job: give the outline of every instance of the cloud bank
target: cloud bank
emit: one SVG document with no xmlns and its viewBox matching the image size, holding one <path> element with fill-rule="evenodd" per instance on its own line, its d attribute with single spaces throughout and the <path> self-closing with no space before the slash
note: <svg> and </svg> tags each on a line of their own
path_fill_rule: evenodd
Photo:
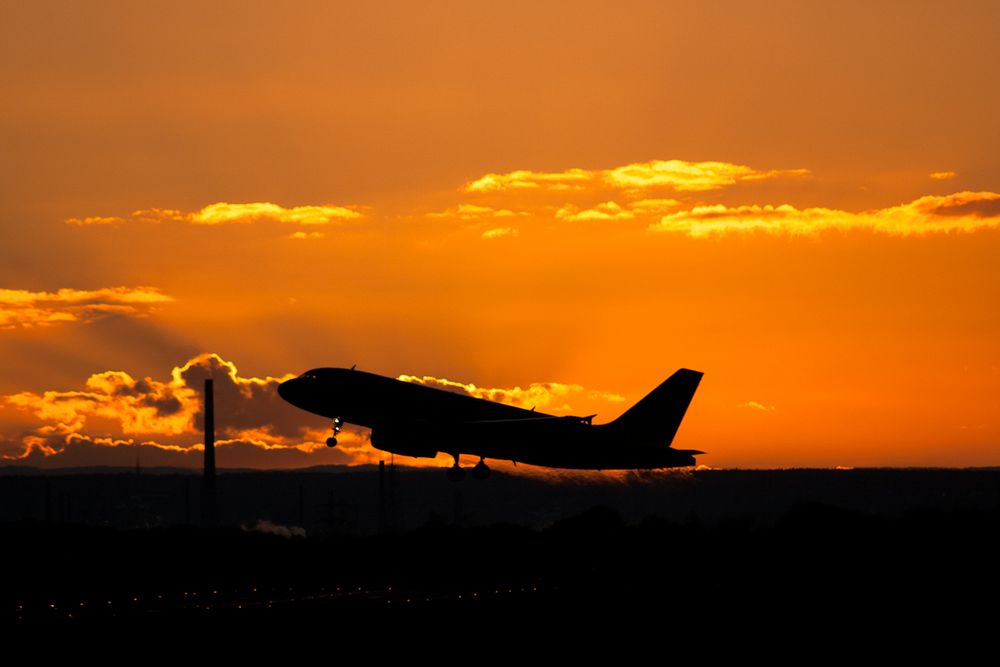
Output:
<svg viewBox="0 0 1000 667">
<path fill-rule="evenodd" d="M 33 421 L 35 425 L 17 434 L 0 434 L 0 460 L 52 467 L 75 465 L 133 465 L 137 457 L 149 465 L 200 466 L 203 448 L 202 391 L 205 378 L 213 378 L 215 396 L 218 458 L 221 467 L 300 467 L 325 463 L 355 464 L 374 463 L 387 455 L 371 447 L 365 431 L 348 426 L 338 437 L 338 447 L 331 449 L 324 445 L 330 430 L 325 419 L 308 414 L 284 402 L 277 394 L 277 385 L 294 375 L 247 377 L 240 374 L 235 364 L 214 353 L 203 353 L 172 369 L 165 378 L 139 378 L 118 369 L 92 374 L 80 387 L 68 390 L 26 391 L 0 397 L 0 409 L 15 412 L 20 422 Z M 580 385 L 550 382 L 532 383 L 525 388 L 485 388 L 441 378 L 402 375 L 401 380 L 523 407 L 565 412 L 573 409 L 573 403 L 581 399 L 619 403 L 625 399 L 617 394 L 588 390 Z M 436 465 L 435 460 L 413 460 L 409 463 Z"/>
<path fill-rule="evenodd" d="M 176 222 L 200 225 L 245 224 L 260 222 L 271 222 L 304 226 L 325 225 L 363 218 L 362 213 L 350 207 L 321 205 L 307 205 L 288 208 L 268 202 L 238 203 L 218 202 L 194 212 L 184 212 L 173 209 L 153 208 L 137 210 L 126 216 L 97 216 L 66 219 L 67 224 L 82 226 L 91 225 L 111 225 L 129 223 L 139 223 L 154 224 Z"/>
<path fill-rule="evenodd" d="M 989 192 L 962 192 L 944 196 L 930 195 L 898 206 L 855 213 L 836 209 L 818 208 L 799 209 L 789 205 L 748 205 L 733 207 L 722 205 L 698 206 L 666 215 L 649 227 L 655 231 L 681 233 L 694 237 L 704 237 L 718 234 L 760 232 L 791 235 L 813 235 L 826 230 L 850 230 L 861 229 L 894 236 L 915 236 L 937 233 L 969 232 L 1000 227 L 1000 194 Z"/>
<path fill-rule="evenodd" d="M 572 410 L 572 400 L 582 398 L 593 399 L 616 403 L 622 403 L 626 398 L 617 394 L 586 389 L 580 385 L 551 382 L 531 383 L 525 389 L 517 386 L 510 388 L 487 388 L 429 376 L 400 375 L 398 379 L 409 382 L 528 409 L 536 408 L 555 409 L 562 411 Z"/>
<path fill-rule="evenodd" d="M 156 306 L 171 302 L 173 298 L 152 287 L 114 287 L 91 290 L 63 289 L 54 292 L 0 289 L 0 329 L 27 328 L 68 323 L 86 323 L 110 315 L 145 316 Z"/>
<path fill-rule="evenodd" d="M 490 173 L 463 185 L 463 191 L 471 193 L 498 192 L 516 190 L 545 190 L 553 192 L 568 192 L 600 187 L 631 191 L 642 191 L 659 188 L 665 188 L 680 192 L 694 192 L 714 190 L 742 182 L 806 176 L 810 173 L 807 169 L 772 170 L 762 171 L 743 165 L 724 162 L 694 162 L 673 159 L 634 163 L 608 169 L 591 170 L 574 168 L 559 172 L 544 172 L 521 170 L 504 173 Z"/>
</svg>

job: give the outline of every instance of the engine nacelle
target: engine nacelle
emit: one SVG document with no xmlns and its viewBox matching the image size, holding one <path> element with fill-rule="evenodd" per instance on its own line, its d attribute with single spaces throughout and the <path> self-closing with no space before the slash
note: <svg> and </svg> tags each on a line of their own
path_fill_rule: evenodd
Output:
<svg viewBox="0 0 1000 667">
<path fill-rule="evenodd" d="M 433 458 L 438 454 L 437 448 L 426 440 L 421 434 L 419 428 L 378 427 L 372 430 L 370 441 L 375 448 L 385 451 L 406 456 Z"/>
</svg>

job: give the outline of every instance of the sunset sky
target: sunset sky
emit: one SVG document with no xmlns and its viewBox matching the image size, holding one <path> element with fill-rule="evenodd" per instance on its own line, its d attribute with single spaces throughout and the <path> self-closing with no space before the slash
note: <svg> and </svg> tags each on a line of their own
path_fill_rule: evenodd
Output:
<svg viewBox="0 0 1000 667">
<path fill-rule="evenodd" d="M 708 452 L 699 462 L 712 467 L 1000 465 L 1000 2 L 365 2 L 171 2 L 5 2 L 0 9 L 0 455 L 9 464 L 54 467 L 99 464 L 142 465 L 199 465 L 198 387 L 209 372 L 218 380 L 219 466 L 285 467 L 378 461 L 363 432 L 348 429 L 338 449 L 326 449 L 327 421 L 284 404 L 274 391 L 279 380 L 318 366 L 345 366 L 422 381 L 559 414 L 598 414 L 595 423 L 611 420 L 681 366 L 706 373 L 673 445 Z"/>
</svg>

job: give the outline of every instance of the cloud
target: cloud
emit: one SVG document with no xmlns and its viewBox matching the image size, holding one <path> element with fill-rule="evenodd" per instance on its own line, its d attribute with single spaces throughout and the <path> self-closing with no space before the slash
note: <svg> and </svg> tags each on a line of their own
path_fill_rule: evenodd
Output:
<svg viewBox="0 0 1000 667">
<path fill-rule="evenodd" d="M 10 463 L 43 467 L 59 467 L 105 465 L 132 467 L 139 461 L 143 467 L 158 466 L 201 467 L 203 459 L 203 447 L 200 440 L 194 444 L 176 445 L 151 440 L 119 439 L 76 433 L 65 437 L 57 435 L 46 436 L 29 434 L 17 439 L 0 439 L 0 460 Z M 333 450 L 318 442 L 312 450 L 299 445 L 269 447 L 239 439 L 216 440 L 217 463 L 222 467 L 275 468 L 303 467 L 320 464 L 351 464 L 377 461 L 380 457 L 373 454 L 370 459 L 355 457 L 341 445 Z M 347 430 L 337 437 L 343 444 L 347 439 Z M 375 452 L 368 446 L 366 451 Z"/>
<path fill-rule="evenodd" d="M 933 172 L 929 174 L 929 178 L 936 180 L 947 180 L 955 178 L 957 175 L 957 173 L 953 171 L 941 171 L 937 172 Z"/>
<path fill-rule="evenodd" d="M 186 213 L 178 210 L 155 208 L 137 210 L 127 216 L 68 218 L 65 223 L 75 225 L 105 225 L 129 223 L 142 223 L 153 224 L 169 222 L 178 222 L 202 225 L 241 224 L 260 222 L 272 222 L 307 226 L 324 225 L 362 218 L 362 213 L 350 207 L 323 205 L 310 205 L 287 208 L 273 203 L 264 202 L 242 203 L 219 202 L 206 206 L 198 211 Z"/>
<path fill-rule="evenodd" d="M 766 405 L 756 401 L 750 401 L 743 403 L 739 404 L 737 407 L 750 409 L 758 411 L 767 412 L 771 412 L 775 411 L 775 407 L 771 405 Z"/>
<path fill-rule="evenodd" d="M 157 208 L 135 210 L 127 216 L 94 216 L 79 218 L 69 218 L 65 220 L 66 224 L 81 226 L 96 225 L 114 225 L 123 224 L 128 222 L 135 223 L 155 224 L 167 222 L 190 222 L 190 214 L 186 214 L 178 210 Z"/>
<path fill-rule="evenodd" d="M 676 209 L 680 203 L 674 199 L 644 199 L 622 204 L 612 200 L 601 202 L 588 207 L 582 207 L 567 203 L 556 209 L 554 215 L 555 219 L 572 222 L 630 220 L 641 216 L 649 218 Z M 473 221 L 494 220 L 498 218 L 507 218 L 514 222 L 519 218 L 530 215 L 523 211 L 516 212 L 509 209 L 495 209 L 491 207 L 468 204 L 461 204 L 441 212 L 428 214 L 427 217 L 456 219 Z M 519 235 L 519 230 L 511 225 L 484 230 L 480 235 L 485 239 L 494 239 Z M 539 212 L 547 217 L 555 207 L 549 207 Z"/>
<path fill-rule="evenodd" d="M 511 388 L 486 388 L 431 376 L 421 376 L 400 375 L 398 379 L 409 382 L 524 408 L 547 408 L 552 407 L 560 411 L 567 411 L 573 409 L 568 401 L 582 398 L 620 403 L 626 399 L 617 394 L 586 389 L 580 385 L 551 382 L 531 383 L 525 389 L 518 386 Z"/>
<path fill-rule="evenodd" d="M 493 218 L 508 218 L 518 216 L 524 216 L 528 213 L 515 211 L 508 209 L 497 209 L 487 206 L 465 203 L 461 203 L 454 207 L 451 207 L 443 211 L 428 213 L 425 217 L 434 218 L 447 218 L 463 220 L 477 220 Z"/>
<path fill-rule="evenodd" d="M 967 217 L 983 219 L 996 218 L 1000 215 L 1000 194 L 985 192 L 963 192 L 947 196 L 939 197 L 930 196 L 922 198 L 914 202 L 916 208 L 922 213 L 930 216 L 947 217 Z"/>
<path fill-rule="evenodd" d="M 86 323 L 110 315 L 145 316 L 156 306 L 174 301 L 154 287 L 112 287 L 93 290 L 61 289 L 54 292 L 35 292 L 24 290 L 0 289 L 0 329 L 26 328 L 72 322 Z"/>
<path fill-rule="evenodd" d="M 570 204 L 565 205 L 556 212 L 555 217 L 562 220 L 575 221 L 581 221 L 598 220 L 602 221 L 613 220 L 633 219 L 636 214 L 613 201 L 607 201 L 596 205 L 588 209 L 580 209 Z"/>
<path fill-rule="evenodd" d="M 501 238 L 518 236 L 518 231 L 511 227 L 501 227 L 487 230 L 482 233 L 482 238 L 489 240 Z"/>
<path fill-rule="evenodd" d="M 575 168 L 560 172 L 536 172 L 528 170 L 519 170 L 502 174 L 490 173 L 466 184 L 463 189 L 467 192 L 492 192 L 512 190 L 524 190 L 543 189 L 557 191 L 581 190 L 592 184 L 597 172 Z"/>
<path fill-rule="evenodd" d="M 200 461 L 201 447 L 186 448 L 152 442 L 141 442 L 131 438 L 106 437 L 70 432 L 43 432 L 39 428 L 39 432 L 26 434 L 17 439 L 8 438 L 0 439 L 0 461 L 43 466 L 55 461 L 64 466 L 118 465 L 123 466 L 134 465 L 138 456 L 146 465 L 197 465 Z"/>
<path fill-rule="evenodd" d="M 749 205 L 734 207 L 722 205 L 698 206 L 666 215 L 649 227 L 655 231 L 684 233 L 695 238 L 735 232 L 762 232 L 793 235 L 810 235 L 827 230 L 845 230 L 862 229 L 895 236 L 923 235 L 933 233 L 969 232 L 1000 227 L 1000 194 L 989 192 L 961 192 L 944 196 L 930 195 L 898 206 L 855 213 L 841 210 L 822 208 L 799 209 L 789 205 Z"/>
<path fill-rule="evenodd" d="M 171 370 L 169 379 L 137 378 L 124 371 L 109 371 L 93 374 L 78 389 L 15 393 L 1 398 L 4 405 L 32 415 L 43 424 L 21 438 L 21 452 L 4 454 L 4 458 L 22 458 L 35 451 L 47 456 L 56 454 L 80 441 L 111 447 L 134 444 L 138 440 L 151 447 L 187 450 L 200 446 L 202 392 L 205 378 L 213 377 L 219 442 L 249 442 L 262 448 L 301 446 L 304 424 L 301 412 L 281 400 L 276 391 L 279 383 L 293 375 L 278 377 L 241 377 L 234 365 L 215 354 L 204 353 Z"/>
<path fill-rule="evenodd" d="M 703 191 L 717 189 L 744 181 L 756 181 L 787 177 L 808 175 L 809 171 L 805 169 L 759 171 L 746 166 L 723 162 L 703 162 L 695 163 L 679 160 L 657 160 L 644 163 L 631 164 L 605 171 L 604 179 L 614 185 L 623 189 L 644 190 L 659 187 L 668 187 L 678 191 Z"/>
<path fill-rule="evenodd" d="M 111 225 L 125 223 L 125 218 L 118 216 L 89 216 L 81 218 L 71 218 L 64 220 L 68 224 L 83 226 L 90 225 Z M 136 211 L 131 215 L 136 216 L 141 212 Z"/>
<path fill-rule="evenodd" d="M 676 210 L 681 203 L 674 199 L 643 199 L 631 202 L 626 201 L 624 205 L 612 200 L 599 203 L 588 208 L 584 208 L 568 203 L 557 209 L 554 215 L 555 219 L 573 222 L 632 220 L 638 218 L 647 218 Z"/>
<path fill-rule="evenodd" d="M 241 526 L 242 530 L 249 532 L 258 532 L 276 535 L 287 538 L 298 537 L 302 538 L 306 537 L 306 532 L 304 528 L 297 526 L 287 526 L 275 523 L 266 519 L 259 519 L 254 526 Z"/>
<path fill-rule="evenodd" d="M 512 221 L 517 218 L 528 216 L 527 212 L 467 203 L 461 203 L 444 211 L 428 213 L 424 217 L 435 219 L 445 219 L 467 221 L 474 223 L 481 222 L 487 222 Z M 492 240 L 507 237 L 517 237 L 519 233 L 516 227 L 508 226 L 488 228 L 481 232 L 481 239 Z M 483 225 L 471 224 L 470 229 L 482 229 Z"/>
<path fill-rule="evenodd" d="M 628 203 L 629 209 L 637 214 L 647 215 L 652 214 L 661 214 L 666 212 L 675 210 L 681 205 L 679 201 L 675 199 L 663 198 L 645 199 Z"/>
<path fill-rule="evenodd" d="M 756 181 L 809 175 L 808 169 L 774 170 L 760 171 L 747 166 L 724 162 L 692 162 L 681 160 L 654 160 L 647 162 L 629 164 L 608 169 L 592 170 L 574 168 L 559 172 L 542 172 L 519 170 L 501 174 L 491 173 L 465 184 L 462 190 L 472 193 L 484 193 L 517 190 L 543 190 L 561 192 L 589 189 L 600 187 L 636 192 L 660 188 L 668 188 L 676 191 L 697 192 L 717 189 L 745 181 Z"/>
<path fill-rule="evenodd" d="M 302 206 L 286 208 L 270 203 L 253 203 L 241 204 L 217 203 L 205 207 L 191 216 L 191 221 L 197 224 L 215 224 L 255 222 L 264 220 L 305 225 L 323 225 L 335 222 L 361 218 L 362 214 L 354 210 L 339 206 Z"/>
</svg>

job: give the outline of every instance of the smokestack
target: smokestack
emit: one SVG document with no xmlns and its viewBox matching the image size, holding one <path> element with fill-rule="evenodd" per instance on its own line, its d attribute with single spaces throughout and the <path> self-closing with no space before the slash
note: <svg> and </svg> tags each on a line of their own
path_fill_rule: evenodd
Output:
<svg viewBox="0 0 1000 667">
<path fill-rule="evenodd" d="M 204 390 L 204 477 L 206 483 L 214 487 L 216 473 L 214 444 L 215 438 L 214 409 L 214 400 L 213 379 L 205 379 Z"/>
<path fill-rule="evenodd" d="M 204 389 L 204 460 L 202 498 L 202 524 L 206 527 L 214 527 L 216 523 L 216 472 L 214 443 L 215 437 L 213 381 L 209 378 L 205 380 Z"/>
</svg>

